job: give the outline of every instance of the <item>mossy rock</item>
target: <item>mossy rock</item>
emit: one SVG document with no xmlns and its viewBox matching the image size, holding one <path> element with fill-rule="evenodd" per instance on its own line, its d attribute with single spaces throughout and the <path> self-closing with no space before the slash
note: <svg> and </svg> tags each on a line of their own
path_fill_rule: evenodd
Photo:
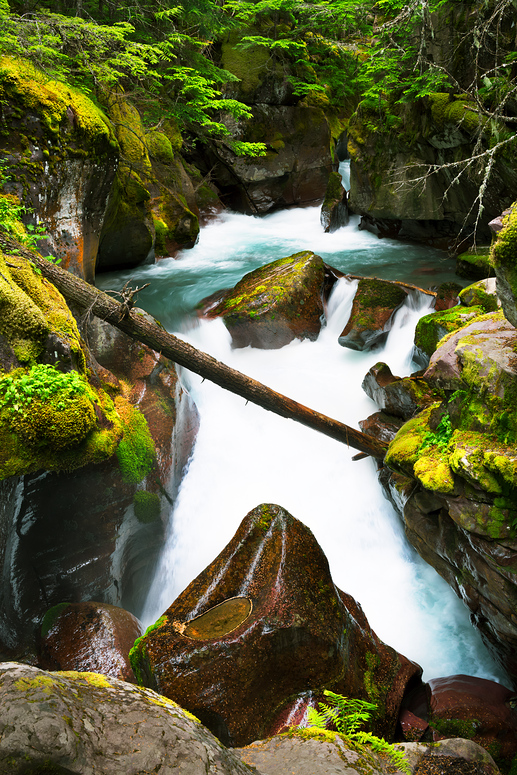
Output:
<svg viewBox="0 0 517 775">
<path fill-rule="evenodd" d="M 350 318 L 339 338 L 339 343 L 343 346 L 356 350 L 363 350 L 383 342 L 386 338 L 390 328 L 394 313 L 403 303 L 407 297 L 407 290 L 396 284 L 373 278 L 371 279 L 360 279 L 354 299 Z"/>
<path fill-rule="evenodd" d="M 456 259 L 456 274 L 461 277 L 477 280 L 495 276 L 495 270 L 491 262 L 490 255 L 490 246 L 483 248 L 478 248 L 475 252 L 469 251 L 459 254 Z"/>
<path fill-rule="evenodd" d="M 231 334 L 234 347 L 254 346 L 266 349 L 280 348 L 295 338 L 316 339 L 320 331 L 323 308 L 322 296 L 325 270 L 321 257 L 309 251 L 303 251 L 278 260 L 247 274 L 231 291 L 226 293 L 224 299 L 209 312 L 211 317 L 221 316 Z"/>
<path fill-rule="evenodd" d="M 428 314 L 420 319 L 417 324 L 415 334 L 415 346 L 423 353 L 429 357 L 435 352 L 441 339 L 448 334 L 461 328 L 480 315 L 484 314 L 485 310 L 480 306 L 475 306 L 467 308 L 462 306 L 457 306 L 450 309 Z"/>
<path fill-rule="evenodd" d="M 503 226 L 491 248 L 490 259 L 495 269 L 498 283 L 498 291 L 505 315 L 512 324 L 517 327 L 517 208 L 514 203 L 510 212 L 503 218 Z"/>
<path fill-rule="evenodd" d="M 492 278 L 480 281 L 461 290 L 459 294 L 459 298 L 462 305 L 468 307 L 481 307 L 486 313 L 498 311 L 498 301 L 495 282 L 496 281 Z"/>
</svg>

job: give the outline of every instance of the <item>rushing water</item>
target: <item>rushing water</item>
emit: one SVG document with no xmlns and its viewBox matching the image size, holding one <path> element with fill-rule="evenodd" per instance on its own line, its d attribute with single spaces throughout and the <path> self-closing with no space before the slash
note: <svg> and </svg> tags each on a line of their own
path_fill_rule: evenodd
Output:
<svg viewBox="0 0 517 775">
<path fill-rule="evenodd" d="M 408 544 L 399 518 L 381 492 L 373 460 L 351 461 L 355 451 L 323 435 L 265 411 L 183 369 L 182 378 L 198 407 L 201 422 L 195 449 L 177 499 L 161 566 L 153 583 L 144 616 L 146 626 L 155 620 L 184 588 L 225 546 L 248 511 L 263 502 L 278 503 L 310 527 L 328 558 L 335 584 L 359 600 L 374 630 L 386 642 L 423 666 L 425 679 L 462 672 L 504 681 L 470 622 L 467 609 L 432 568 L 426 565 Z M 394 374 L 410 374 L 414 328 L 419 317 L 428 310 L 426 297 L 413 298 L 398 313 L 384 349 L 360 354 L 339 346 L 337 339 L 349 316 L 356 283 L 344 279 L 337 282 L 329 303 L 327 324 L 316 342 L 296 341 L 279 350 L 231 349 L 229 334 L 220 320 L 196 324 L 192 312 L 197 302 L 216 289 L 233 286 L 248 270 L 303 249 L 314 250 L 333 266 L 351 273 L 398 279 L 424 286 L 455 278 L 450 261 L 441 252 L 378 238 L 358 230 L 357 220 L 332 235 L 324 235 L 319 224 L 319 207 L 283 211 L 262 219 L 227 213 L 205 228 L 195 249 L 136 271 L 102 276 L 100 286 L 119 289 L 126 280 L 151 282 L 138 301 L 167 327 L 218 359 L 302 403 L 353 426 L 377 409 L 360 387 L 367 370 L 380 359 L 388 363 Z"/>
</svg>

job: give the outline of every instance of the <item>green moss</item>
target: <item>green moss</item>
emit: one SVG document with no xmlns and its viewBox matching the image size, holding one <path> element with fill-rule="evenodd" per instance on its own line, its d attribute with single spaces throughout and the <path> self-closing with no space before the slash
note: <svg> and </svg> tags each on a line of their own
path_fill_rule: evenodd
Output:
<svg viewBox="0 0 517 775">
<path fill-rule="evenodd" d="M 444 719 L 432 717 L 429 722 L 430 726 L 444 736 L 451 738 L 461 738 L 471 740 L 475 737 L 482 725 L 480 721 L 476 719 L 469 719 L 467 720 L 454 718 L 448 719 Z"/>
<path fill-rule="evenodd" d="M 116 452 L 123 479 L 127 484 L 139 484 L 154 467 L 156 454 L 155 447 L 145 417 L 136 409 L 130 406 L 129 411 L 125 411 L 123 416 L 124 424 L 123 436 L 117 448 Z"/>
<path fill-rule="evenodd" d="M 29 692 L 39 690 L 46 694 L 52 694 L 55 686 L 55 681 L 51 676 L 43 675 L 37 675 L 31 678 L 27 677 L 23 677 L 18 679 L 14 682 L 14 686 L 20 691 Z"/>
<path fill-rule="evenodd" d="M 239 79 L 239 90 L 244 94 L 248 94 L 252 92 L 260 86 L 263 80 L 270 57 L 269 53 L 264 47 L 256 46 L 249 47 L 244 50 L 237 48 L 238 37 L 233 34 L 228 42 L 223 43 L 221 51 L 223 67 Z"/>
<path fill-rule="evenodd" d="M 41 635 L 42 639 L 45 639 L 54 625 L 54 624 L 64 610 L 69 607 L 70 603 L 65 602 L 56 605 L 51 608 L 46 612 L 42 622 L 41 629 Z"/>
<path fill-rule="evenodd" d="M 423 352 L 430 356 L 433 354 L 441 340 L 448 334 L 454 332 L 485 313 L 485 310 L 480 306 L 475 306 L 467 308 L 461 306 L 457 306 L 450 309 L 428 314 L 420 319 L 417 324 L 415 332 L 415 345 Z"/>
<path fill-rule="evenodd" d="M 89 672 L 65 671 L 58 671 L 57 675 L 80 683 L 83 682 L 90 686 L 101 689 L 112 688 L 112 685 L 107 677 L 107 676 L 97 673 Z"/>
<path fill-rule="evenodd" d="M 490 259 L 494 266 L 500 266 L 510 271 L 508 273 L 514 293 L 517 297 L 517 207 L 513 207 L 511 212 L 503 219 L 503 226 L 492 246 Z"/>
<path fill-rule="evenodd" d="M 134 644 L 129 653 L 129 660 L 136 679 L 139 685 L 144 685 L 144 673 L 149 667 L 146 652 L 146 638 L 150 633 L 163 627 L 168 623 L 168 618 L 165 613 L 153 624 L 148 627 L 143 635 L 136 639 Z"/>
<path fill-rule="evenodd" d="M 413 476 L 413 467 L 418 459 L 420 450 L 426 434 L 429 430 L 428 422 L 431 412 L 441 405 L 437 402 L 426 408 L 415 417 L 404 424 L 390 444 L 386 455 L 385 462 L 393 470 Z"/>
<path fill-rule="evenodd" d="M 174 152 L 171 141 L 169 139 L 163 132 L 154 131 L 146 134 L 145 136 L 145 140 L 150 154 L 159 161 L 164 164 L 171 164 L 174 160 Z"/>
<path fill-rule="evenodd" d="M 470 134 L 474 133 L 485 125 L 486 120 L 480 116 L 473 101 L 468 97 L 461 95 L 453 99 L 448 93 L 436 93 L 429 96 L 431 104 L 431 112 L 433 120 L 436 126 L 441 129 L 448 123 L 453 123 L 460 127 Z"/>
<path fill-rule="evenodd" d="M 135 493 L 133 500 L 135 515 L 137 517 L 138 521 L 145 524 L 154 522 L 159 519 L 161 511 L 161 505 L 159 496 L 155 493 L 152 493 L 144 490 L 140 490 Z"/>
<path fill-rule="evenodd" d="M 5 256 L 0 252 L 0 333 L 10 344 L 19 362 L 24 363 L 34 362 L 42 351 L 50 330 L 50 326 L 43 312 L 28 294 L 16 283 L 6 262 Z"/>
<path fill-rule="evenodd" d="M 465 306 L 472 307 L 479 307 L 486 313 L 494 312 L 498 310 L 497 296 L 486 292 L 484 281 L 480 281 L 463 289 L 459 295 L 460 302 Z"/>
</svg>

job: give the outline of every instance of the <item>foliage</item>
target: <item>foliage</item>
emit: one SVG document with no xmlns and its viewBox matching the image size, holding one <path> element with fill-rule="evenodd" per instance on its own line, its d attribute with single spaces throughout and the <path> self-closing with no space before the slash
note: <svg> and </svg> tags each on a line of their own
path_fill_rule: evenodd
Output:
<svg viewBox="0 0 517 775">
<path fill-rule="evenodd" d="M 57 399 L 56 409 L 65 409 L 65 402 L 78 396 L 84 396 L 95 400 L 95 396 L 85 378 L 76 371 L 65 373 L 48 364 L 36 364 L 26 373 L 21 374 L 17 371 L 0 378 L 0 407 L 8 407 L 13 413 L 23 415 L 34 400 L 45 402 L 50 400 Z"/>
<path fill-rule="evenodd" d="M 308 709 L 308 721 L 310 726 L 323 730 L 333 725 L 351 748 L 369 745 L 375 752 L 389 756 L 398 769 L 407 774 L 411 774 L 411 769 L 403 753 L 397 750 L 391 744 L 369 732 L 361 729 L 367 724 L 376 708 L 375 704 L 363 700 L 353 699 L 325 690 L 324 693 L 328 699 L 328 703 L 318 702 L 319 711 L 313 708 Z"/>
<path fill-rule="evenodd" d="M 430 446 L 435 446 L 440 450 L 444 450 L 447 448 L 453 432 L 450 415 L 445 414 L 441 419 L 435 431 L 428 431 L 424 437 L 419 451 L 421 451 Z"/>
<path fill-rule="evenodd" d="M 13 236 L 21 243 L 30 248 L 36 248 L 38 241 L 46 238 L 45 228 L 40 225 L 34 226 L 31 224 L 24 226 L 22 220 L 22 216 L 29 211 L 21 204 L 15 195 L 4 193 L 0 191 L 0 227 Z M 10 178 L 4 174 L 0 161 L 0 190 Z"/>
</svg>

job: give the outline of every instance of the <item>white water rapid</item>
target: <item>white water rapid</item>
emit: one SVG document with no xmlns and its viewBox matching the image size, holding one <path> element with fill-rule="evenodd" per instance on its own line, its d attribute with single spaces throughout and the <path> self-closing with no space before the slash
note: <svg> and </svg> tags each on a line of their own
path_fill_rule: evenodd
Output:
<svg viewBox="0 0 517 775">
<path fill-rule="evenodd" d="M 200 428 L 193 454 L 174 508 L 161 566 L 154 580 L 143 619 L 146 626 L 156 620 L 193 578 L 213 560 L 231 538 L 247 512 L 264 501 L 279 504 L 310 527 L 327 556 L 335 584 L 359 600 L 376 634 L 390 645 L 424 667 L 424 680 L 459 672 L 504 681 L 469 620 L 468 610 L 442 579 L 408 546 L 400 519 L 382 493 L 373 460 L 351 461 L 355 451 L 299 424 L 273 415 L 184 370 L 181 376 L 200 412 Z M 103 288 L 121 286 L 128 279 L 152 283 L 138 302 L 176 333 L 181 327 L 180 318 L 205 296 L 218 288 L 233 286 L 250 269 L 309 247 L 332 265 L 358 274 L 388 276 L 427 286 L 426 271 L 435 272 L 432 283 L 454 277 L 439 252 L 379 239 L 357 229 L 357 221 L 331 235 L 324 235 L 319 224 L 319 207 L 281 212 L 263 219 L 228 213 L 204 229 L 197 248 L 146 268 L 101 278 Z M 360 354 L 339 346 L 337 339 L 349 315 L 356 283 L 342 279 L 336 285 L 329 304 L 328 323 L 316 342 L 296 341 L 279 350 L 231 349 L 229 334 L 220 320 L 194 325 L 192 315 L 180 335 L 205 352 L 311 408 L 354 426 L 377 409 L 360 387 L 368 368 L 382 359 L 396 375 L 410 374 L 413 336 L 417 318 L 428 310 L 424 296 L 400 309 L 384 349 Z"/>
</svg>

